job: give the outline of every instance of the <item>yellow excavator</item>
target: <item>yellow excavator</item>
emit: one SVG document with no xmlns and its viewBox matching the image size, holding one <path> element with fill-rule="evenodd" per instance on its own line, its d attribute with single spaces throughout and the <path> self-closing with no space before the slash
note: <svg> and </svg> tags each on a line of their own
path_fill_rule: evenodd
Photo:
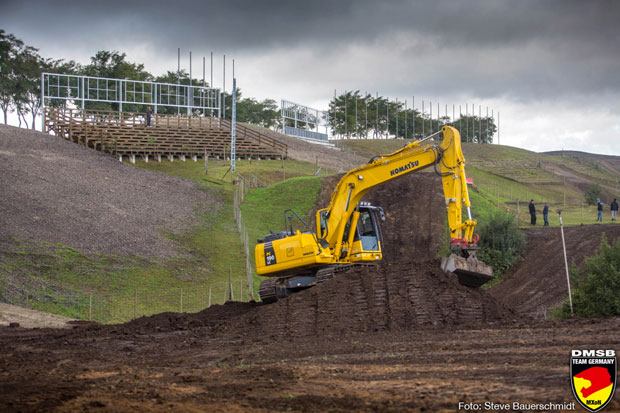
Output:
<svg viewBox="0 0 620 413">
<path fill-rule="evenodd" d="M 408 144 L 396 152 L 386 155 L 373 157 L 369 162 L 350 171 L 342 177 L 332 194 L 330 205 L 316 212 L 316 232 L 293 230 L 293 220 L 301 218 L 291 210 L 285 211 L 285 223 L 288 229 L 282 232 L 271 233 L 259 240 L 255 248 L 256 271 L 259 275 L 269 277 L 260 284 L 259 294 L 263 302 L 274 302 L 300 290 L 314 286 L 353 266 L 379 262 L 382 258 L 382 239 L 380 221 L 385 220 L 383 209 L 362 201 L 363 196 L 372 188 L 414 172 L 433 166 L 442 179 L 450 233 L 452 255 L 442 260 L 442 270 L 457 274 L 460 284 L 476 288 L 493 279 L 492 268 L 476 259 L 477 237 L 473 232 L 477 222 L 472 219 L 464 166 L 465 162 L 461 147 L 461 138 L 457 129 L 445 125 L 439 132 Z M 468 220 L 462 221 L 463 204 L 466 208 Z M 441 134 L 444 139 L 436 140 Z"/>
</svg>

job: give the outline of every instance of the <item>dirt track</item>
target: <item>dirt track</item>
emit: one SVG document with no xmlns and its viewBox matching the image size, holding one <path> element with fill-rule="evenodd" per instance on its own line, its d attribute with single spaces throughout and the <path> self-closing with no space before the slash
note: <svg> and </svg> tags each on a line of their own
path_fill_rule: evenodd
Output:
<svg viewBox="0 0 620 413">
<path fill-rule="evenodd" d="M 31 330 L 0 328 L 0 410 L 13 411 L 378 411 L 457 411 L 459 402 L 555 402 L 572 402 L 568 362 L 571 348 L 620 348 L 620 319 L 605 320 L 537 321 L 505 307 L 499 300 L 483 290 L 473 290 L 460 286 L 454 277 L 439 272 L 435 256 L 443 235 L 443 208 L 435 175 L 419 174 L 385 186 L 369 200 L 384 206 L 389 220 L 385 223 L 386 263 L 379 268 L 353 270 L 284 301 L 266 306 L 248 303 L 233 303 L 212 307 L 197 314 L 161 314 L 116 326 L 78 325 L 72 330 Z M 620 411 L 619 396 L 605 411 Z"/>
<path fill-rule="evenodd" d="M 213 308 L 196 317 L 157 316 L 156 320 L 141 320 L 122 327 L 82 327 L 72 331 L 49 331 L 0 329 L 0 340 L 3 350 L 0 360 L 0 410 L 12 411 L 330 411 L 457 411 L 458 402 L 572 402 L 573 398 L 569 385 L 569 355 L 572 348 L 615 347 L 620 339 L 619 320 L 566 322 L 496 328 L 450 329 L 427 327 L 397 331 L 349 334 L 330 339 L 324 337 L 258 342 L 242 337 L 223 335 L 215 325 L 219 316 L 255 311 L 250 305 L 229 304 Z M 620 404 L 617 399 L 605 411 L 618 411 Z M 160 332 L 146 325 L 154 323 L 165 325 Z"/>
<path fill-rule="evenodd" d="M 527 237 L 527 241 L 523 260 L 516 264 L 505 276 L 505 280 L 490 290 L 491 294 L 505 305 L 513 309 L 518 313 L 537 318 L 546 318 L 551 316 L 549 308 L 560 305 L 568 297 L 568 293 L 560 230 L 559 228 L 531 228 L 524 231 Z M 608 242 L 611 243 L 620 237 L 620 225 L 614 224 L 598 224 L 593 225 L 565 228 L 565 237 L 569 266 L 574 264 L 581 268 L 585 257 L 593 255 L 597 251 L 604 233 Z"/>
</svg>

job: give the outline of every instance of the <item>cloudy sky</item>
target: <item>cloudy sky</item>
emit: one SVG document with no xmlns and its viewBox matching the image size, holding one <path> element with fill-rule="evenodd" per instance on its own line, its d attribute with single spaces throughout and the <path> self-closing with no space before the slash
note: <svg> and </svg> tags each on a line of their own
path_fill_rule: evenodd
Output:
<svg viewBox="0 0 620 413">
<path fill-rule="evenodd" d="M 566 149 L 620 155 L 620 24 L 620 0 L 574 0 L 455 0 L 439 1 L 383 0 L 316 0 L 308 2 L 267 0 L 127 1 L 86 2 L 82 0 L 46 1 L 0 0 L 0 27 L 38 49 L 43 56 L 76 61 L 85 64 L 99 50 L 115 50 L 126 53 L 129 61 L 144 63 L 149 73 L 158 74 L 177 69 L 177 48 L 181 47 L 182 67 L 189 70 L 189 51 L 193 52 L 193 77 L 202 77 L 202 57 L 207 56 L 206 78 L 210 79 L 210 53 L 214 52 L 214 86 L 222 86 L 222 55 L 227 54 L 227 90 L 231 89 L 231 61 L 234 57 L 237 80 L 246 97 L 286 99 L 325 110 L 335 90 L 359 90 L 408 101 L 409 108 L 414 95 L 417 109 L 423 101 L 440 104 L 442 115 L 446 104 L 465 110 L 465 104 L 500 113 L 500 143 L 538 151 Z"/>
</svg>

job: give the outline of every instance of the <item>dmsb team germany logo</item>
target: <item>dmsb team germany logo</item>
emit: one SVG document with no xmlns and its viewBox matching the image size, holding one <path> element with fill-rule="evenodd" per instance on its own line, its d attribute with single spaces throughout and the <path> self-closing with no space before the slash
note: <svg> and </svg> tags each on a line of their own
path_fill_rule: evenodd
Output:
<svg viewBox="0 0 620 413">
<path fill-rule="evenodd" d="M 579 403 L 586 409 L 591 412 L 601 411 L 612 399 L 615 390 L 617 375 L 617 370 L 616 355 L 614 350 L 572 350 L 571 365 L 571 383 L 574 395 Z"/>
</svg>

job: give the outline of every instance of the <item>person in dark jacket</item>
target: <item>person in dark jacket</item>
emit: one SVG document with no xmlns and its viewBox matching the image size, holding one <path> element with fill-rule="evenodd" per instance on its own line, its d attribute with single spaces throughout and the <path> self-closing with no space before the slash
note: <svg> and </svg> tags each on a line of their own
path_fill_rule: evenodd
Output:
<svg viewBox="0 0 620 413">
<path fill-rule="evenodd" d="M 536 211 L 535 207 L 534 200 L 532 199 L 529 204 L 529 210 L 531 217 L 531 225 L 536 225 Z"/>
<path fill-rule="evenodd" d="M 150 106 L 148 106 L 146 112 L 146 126 L 150 128 L 151 120 L 153 112 Z"/>
<path fill-rule="evenodd" d="M 602 218 L 603 204 L 600 200 L 600 199 L 597 198 L 597 212 L 598 210 L 597 220 L 598 222 L 602 222 Z"/>
<path fill-rule="evenodd" d="M 611 220 L 614 221 L 616 220 L 617 216 L 618 208 L 618 204 L 616 199 L 614 199 L 610 206 L 611 214 Z"/>
<path fill-rule="evenodd" d="M 544 221 L 544 226 L 549 226 L 548 216 L 549 210 L 549 206 L 547 202 L 545 202 L 544 205 L 543 212 L 542 210 Z"/>
</svg>

